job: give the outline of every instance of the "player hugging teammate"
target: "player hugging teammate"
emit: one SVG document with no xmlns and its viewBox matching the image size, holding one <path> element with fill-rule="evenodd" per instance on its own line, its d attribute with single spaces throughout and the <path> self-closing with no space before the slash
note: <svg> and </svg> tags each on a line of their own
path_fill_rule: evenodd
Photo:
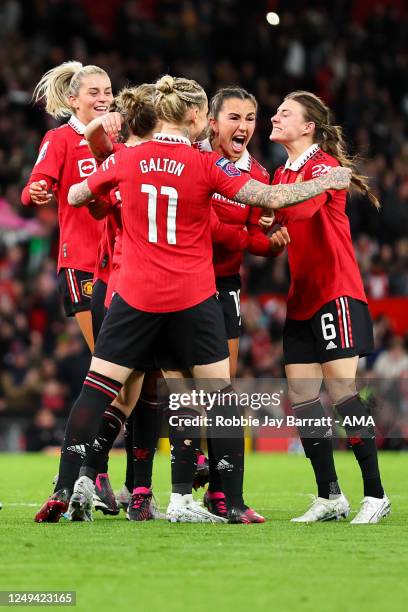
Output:
<svg viewBox="0 0 408 612">
<path fill-rule="evenodd" d="M 347 190 L 329 191 L 284 211 L 277 211 L 276 219 L 287 226 L 292 239 L 288 251 L 291 280 L 283 338 L 285 366 L 293 408 L 296 416 L 301 418 L 322 419 L 325 415 L 319 396 L 322 380 L 339 415 L 343 419 L 348 440 L 360 467 L 364 485 L 364 495 L 359 513 L 351 522 L 355 524 L 376 523 L 390 512 L 390 502 L 383 489 L 379 471 L 374 428 L 347 424 L 369 415 L 368 409 L 357 392 L 355 381 L 359 357 L 373 352 L 373 329 L 362 281 L 353 249 L 348 218 L 345 211 Z M 332 124 L 330 110 L 319 98 L 310 92 L 300 91 L 287 95 L 272 120 L 271 140 L 283 144 L 288 154 L 287 164 L 276 171 L 272 184 L 292 184 L 325 174 L 332 168 L 341 165 L 352 169 L 352 183 L 359 191 L 367 194 L 374 206 L 379 207 L 377 199 L 370 192 L 364 177 L 358 174 L 346 153 L 341 128 Z M 303 426 L 299 431 L 306 456 L 311 460 L 318 488 L 318 496 L 305 514 L 292 520 L 298 522 L 311 522 L 338 519 L 349 514 L 349 503 L 339 487 L 333 458 L 332 431 L 326 427 Z"/>
<path fill-rule="evenodd" d="M 159 366 L 167 378 L 193 376 L 198 386 L 206 383 L 208 391 L 218 391 L 220 399 L 231 391 L 229 353 L 223 313 L 215 294 L 216 289 L 212 262 L 211 197 L 215 192 L 230 200 L 271 210 L 277 210 L 331 189 L 345 189 L 348 185 L 350 172 L 339 167 L 324 176 L 301 184 L 268 186 L 252 178 L 215 153 L 201 153 L 190 146 L 207 125 L 207 99 L 203 90 L 196 82 L 165 76 L 155 84 L 154 106 L 162 129 L 151 140 L 134 147 L 123 147 L 105 161 L 101 168 L 88 179 L 70 189 L 69 204 L 85 210 L 95 198 L 106 197 L 118 188 L 122 204 L 123 240 L 120 270 L 115 293 L 98 335 L 92 362 L 81 393 L 72 409 L 69 422 L 74 425 L 73 445 L 94 452 L 101 420 L 131 376 L 136 389 L 140 389 L 146 369 Z M 248 522 L 245 516 L 248 509 L 243 500 L 243 431 L 236 427 L 232 432 L 210 431 L 213 452 L 227 506 L 228 522 Z M 73 492 L 71 510 L 79 520 L 86 520 L 93 493 L 93 483 L 98 470 L 85 462 Z M 168 515 L 171 520 L 183 514 L 185 508 L 194 514 L 195 504 L 190 494 L 171 500 Z M 213 409 L 213 416 L 239 415 L 238 405 L 227 406 L 221 401 Z M 207 520 L 224 522 L 226 518 L 207 514 Z M 65 452 L 68 463 L 78 461 Z M 176 162 L 164 166 L 165 158 Z M 66 496 L 72 492 L 67 486 Z"/>
</svg>

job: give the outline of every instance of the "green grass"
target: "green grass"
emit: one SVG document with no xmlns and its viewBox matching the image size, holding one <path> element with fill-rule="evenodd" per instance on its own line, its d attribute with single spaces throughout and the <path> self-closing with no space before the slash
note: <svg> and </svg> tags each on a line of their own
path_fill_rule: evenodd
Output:
<svg viewBox="0 0 408 612">
<path fill-rule="evenodd" d="M 307 494 L 314 491 L 310 468 L 303 456 L 250 454 L 247 459 L 246 484 L 248 502 L 267 516 L 268 522 L 263 525 L 207 525 L 171 524 L 164 521 L 130 524 L 123 517 L 105 518 L 97 512 L 93 524 L 62 522 L 58 524 L 35 524 L 32 516 L 51 490 L 51 479 L 57 468 L 57 457 L 26 455 L 0 455 L 0 498 L 4 506 L 0 514 L 0 541 L 1 551 L 0 590 L 76 590 L 78 610 L 120 610 L 177 612 L 189 609 L 193 612 L 208 610 L 228 612 L 289 611 L 398 611 L 407 609 L 408 589 L 407 571 L 408 555 L 408 495 L 406 485 L 408 454 L 384 454 L 381 458 L 383 478 L 393 503 L 393 514 L 378 525 L 352 526 L 345 522 L 308 525 L 290 524 L 289 518 L 305 510 L 309 502 Z M 336 458 L 340 481 L 355 511 L 358 507 L 361 493 L 359 470 L 350 454 L 339 453 Z M 163 508 L 169 495 L 169 459 L 163 454 L 158 456 L 155 469 L 155 491 Z M 124 467 L 124 456 L 114 456 L 111 460 L 110 474 L 115 487 L 121 486 Z"/>
</svg>

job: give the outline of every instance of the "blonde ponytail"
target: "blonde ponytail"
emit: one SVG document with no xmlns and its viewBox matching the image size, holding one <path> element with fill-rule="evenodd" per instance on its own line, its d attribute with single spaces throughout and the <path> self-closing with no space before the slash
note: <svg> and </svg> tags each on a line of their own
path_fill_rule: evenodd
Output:
<svg viewBox="0 0 408 612">
<path fill-rule="evenodd" d="M 207 97 L 205 91 L 196 81 L 183 78 L 173 77 L 169 75 L 164 75 L 155 83 L 156 93 L 155 104 L 157 115 L 160 120 L 177 123 L 182 123 L 185 119 L 187 111 L 192 107 L 196 106 L 201 110 L 207 102 Z"/>
<path fill-rule="evenodd" d="M 45 109 L 47 113 L 56 118 L 62 118 L 72 114 L 73 110 L 68 101 L 69 96 L 78 94 L 82 79 L 84 76 L 92 74 L 107 74 L 104 70 L 96 66 L 91 65 L 83 66 L 82 63 L 75 61 L 67 61 L 51 69 L 43 75 L 33 92 L 33 99 L 36 103 L 45 99 Z"/>
</svg>

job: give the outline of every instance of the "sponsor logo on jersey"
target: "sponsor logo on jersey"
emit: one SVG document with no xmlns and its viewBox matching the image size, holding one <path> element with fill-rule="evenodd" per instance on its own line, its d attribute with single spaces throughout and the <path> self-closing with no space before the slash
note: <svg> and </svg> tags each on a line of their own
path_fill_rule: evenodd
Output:
<svg viewBox="0 0 408 612">
<path fill-rule="evenodd" d="M 224 157 L 223 157 L 218 160 L 217 159 L 216 166 L 217 166 L 228 176 L 232 177 L 233 176 L 240 176 L 241 172 L 231 161 Z"/>
<path fill-rule="evenodd" d="M 86 297 L 90 298 L 92 295 L 93 288 L 93 284 L 91 279 L 87 280 L 85 280 L 81 281 L 81 290 L 84 297 Z"/>
<path fill-rule="evenodd" d="M 39 151 L 39 154 L 35 164 L 36 165 L 45 159 L 47 152 L 48 147 L 49 145 L 49 141 L 46 141 Z"/>
<path fill-rule="evenodd" d="M 93 158 L 86 158 L 88 159 L 83 159 L 78 161 L 78 163 L 79 173 L 81 177 L 87 177 L 94 173 L 97 169 L 96 164 L 96 160 Z"/>
<path fill-rule="evenodd" d="M 318 164 L 313 166 L 312 169 L 312 177 L 315 178 L 321 175 L 326 174 L 331 170 L 332 166 L 325 164 L 321 163 L 323 164 Z"/>
<path fill-rule="evenodd" d="M 247 205 L 242 203 L 231 200 L 219 194 L 216 193 L 212 195 L 213 199 L 219 201 L 243 208 L 247 208 Z"/>
</svg>

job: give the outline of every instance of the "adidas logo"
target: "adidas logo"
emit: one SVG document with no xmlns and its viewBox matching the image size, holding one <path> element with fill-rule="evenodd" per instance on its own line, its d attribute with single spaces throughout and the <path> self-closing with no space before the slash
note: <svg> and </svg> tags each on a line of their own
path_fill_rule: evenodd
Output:
<svg viewBox="0 0 408 612">
<path fill-rule="evenodd" d="M 217 467 L 218 470 L 222 470 L 226 469 L 231 470 L 235 467 L 234 466 L 224 459 L 223 459 L 218 462 Z"/>
<path fill-rule="evenodd" d="M 337 345 L 332 341 L 331 341 L 327 344 L 326 349 L 326 350 L 335 349 L 337 348 Z"/>
<path fill-rule="evenodd" d="M 79 143 L 79 146 L 87 145 L 88 143 L 88 141 L 87 140 L 83 138 Z"/>
<path fill-rule="evenodd" d="M 86 453 L 86 450 L 85 445 L 75 445 L 67 447 L 67 450 L 70 451 L 77 453 L 84 457 L 85 457 Z"/>
</svg>

